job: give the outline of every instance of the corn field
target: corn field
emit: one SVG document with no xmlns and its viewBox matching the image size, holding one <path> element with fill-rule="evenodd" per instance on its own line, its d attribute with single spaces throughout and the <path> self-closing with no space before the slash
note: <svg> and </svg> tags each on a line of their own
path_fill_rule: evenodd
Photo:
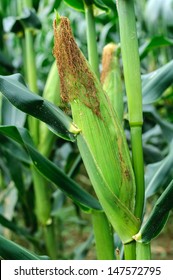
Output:
<svg viewBox="0 0 173 280">
<path fill-rule="evenodd" d="M 173 27 L 173 0 L 162 1 L 150 0 L 29 0 L 7 0 L 0 3 L 0 169 L 0 258 L 7 260 L 58 260 L 62 259 L 133 260 L 171 259 L 173 255 L 172 209 L 173 205 Z M 161 252 L 158 251 L 160 239 L 162 243 Z"/>
</svg>

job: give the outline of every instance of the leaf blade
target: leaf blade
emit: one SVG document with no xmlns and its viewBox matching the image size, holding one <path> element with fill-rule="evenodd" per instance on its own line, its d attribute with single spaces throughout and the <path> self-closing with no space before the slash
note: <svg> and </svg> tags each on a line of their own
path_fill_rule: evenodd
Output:
<svg viewBox="0 0 173 280">
<path fill-rule="evenodd" d="M 26 129 L 22 128 L 19 128 L 11 126 L 0 126 L 0 133 L 1 133 L 11 138 L 26 148 L 31 158 L 34 165 L 41 174 L 56 185 L 67 195 L 82 208 L 87 211 L 91 211 L 93 209 L 101 211 L 102 209 L 98 201 L 91 195 L 85 191 L 76 183 L 71 179 L 63 172 L 53 163 L 45 157 L 40 154 L 35 148 L 29 135 Z"/>
<path fill-rule="evenodd" d="M 5 97 L 16 107 L 20 110 L 35 117 L 42 121 L 46 123 L 53 132 L 62 138 L 71 141 L 75 141 L 75 134 L 79 133 L 79 129 L 75 126 L 70 118 L 66 115 L 57 107 L 48 101 L 39 96 L 34 94 L 27 88 L 23 78 L 20 74 L 16 74 L 8 76 L 0 76 L 0 90 Z"/>
<path fill-rule="evenodd" d="M 0 255 L 3 259 L 10 260 L 40 260 L 41 258 L 35 254 L 27 250 L 15 243 L 7 239 L 0 235 Z"/>
<path fill-rule="evenodd" d="M 169 215 L 169 212 L 173 207 L 172 203 L 173 199 L 173 179 L 168 186 L 159 198 L 156 203 L 147 220 L 142 226 L 140 230 L 133 238 L 137 241 L 143 243 L 148 243 L 154 238 L 158 235 L 165 225 Z"/>
</svg>

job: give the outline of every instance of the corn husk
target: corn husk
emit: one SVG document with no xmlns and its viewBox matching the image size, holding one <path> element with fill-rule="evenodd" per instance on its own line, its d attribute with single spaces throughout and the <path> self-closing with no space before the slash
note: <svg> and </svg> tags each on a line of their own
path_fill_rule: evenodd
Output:
<svg viewBox="0 0 173 280">
<path fill-rule="evenodd" d="M 115 111 L 121 122 L 123 121 L 123 89 L 122 84 L 120 67 L 119 58 L 120 46 L 113 43 L 110 43 L 105 46 L 103 50 L 102 61 L 102 65 L 101 82 L 106 93 L 109 98 L 112 105 Z"/>
</svg>

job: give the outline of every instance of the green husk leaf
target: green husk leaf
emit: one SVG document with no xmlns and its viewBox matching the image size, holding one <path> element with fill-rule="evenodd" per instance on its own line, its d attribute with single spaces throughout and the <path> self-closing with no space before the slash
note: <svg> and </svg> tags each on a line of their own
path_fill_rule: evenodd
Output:
<svg viewBox="0 0 173 280">
<path fill-rule="evenodd" d="M 119 118 L 122 123 L 123 119 L 123 93 L 121 77 L 120 69 L 119 56 L 118 58 L 120 49 L 118 45 L 111 43 L 109 43 L 104 47 L 103 51 L 102 62 L 102 66 L 101 81 L 103 85 L 103 88 L 108 96 L 113 107 Z"/>
<path fill-rule="evenodd" d="M 173 179 L 157 201 L 154 207 L 147 220 L 142 226 L 140 230 L 133 238 L 137 241 L 143 243 L 148 243 L 159 234 L 165 225 L 167 221 L 169 214 L 170 211 L 173 207 L 172 200 L 173 202 Z"/>
<path fill-rule="evenodd" d="M 75 134 L 79 133 L 80 130 L 74 125 L 71 119 L 64 114 L 64 112 L 50 102 L 35 94 L 34 94 L 27 88 L 23 78 L 20 74 L 16 74 L 8 76 L 0 76 L 0 90 L 5 97 L 16 107 L 20 110 L 35 117 L 42 121 L 46 123 L 53 132 L 60 137 L 71 141 L 75 141 Z"/>
<path fill-rule="evenodd" d="M 125 244 L 133 240 L 132 239 L 133 233 L 137 232 L 139 225 L 139 221 L 129 210 L 112 191 L 105 181 L 102 173 L 95 159 L 83 137 L 80 134 L 77 139 L 80 152 L 83 159 L 90 178 L 100 202 L 104 209 L 106 214 L 114 229 L 120 237 Z"/>
</svg>

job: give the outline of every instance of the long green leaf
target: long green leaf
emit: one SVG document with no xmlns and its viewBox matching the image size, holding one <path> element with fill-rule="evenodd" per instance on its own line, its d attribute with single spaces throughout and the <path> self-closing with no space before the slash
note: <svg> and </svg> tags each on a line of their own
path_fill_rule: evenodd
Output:
<svg viewBox="0 0 173 280">
<path fill-rule="evenodd" d="M 19 110 L 10 103 L 6 98 L 2 98 L 2 109 L 1 107 L 2 113 L 1 111 L 2 117 L 2 124 L 5 125 L 15 125 L 21 127 L 24 125 L 26 118 L 26 114 Z"/>
<path fill-rule="evenodd" d="M 79 133 L 79 129 L 75 126 L 70 118 L 62 112 L 59 108 L 54 106 L 53 104 L 39 96 L 33 93 L 27 88 L 22 76 L 18 74 L 7 76 L 0 76 L 0 90 L 5 97 L 16 107 L 20 110 L 35 117 L 42 121 L 46 123 L 53 132 L 62 138 L 67 139 L 65 140 L 75 141 L 75 134 Z"/>
<path fill-rule="evenodd" d="M 164 185 L 166 181 L 170 178 L 172 174 L 173 158 L 173 141 L 170 147 L 170 151 L 168 155 L 162 160 L 158 162 L 153 164 L 149 164 L 146 168 L 146 174 L 148 174 L 148 176 L 146 178 L 146 193 L 145 191 L 146 198 L 150 197 L 151 196 L 155 193 L 156 193 L 158 189 Z M 147 170 L 149 169 L 149 175 L 147 171 Z"/>
<path fill-rule="evenodd" d="M 173 45 L 173 40 L 165 37 L 163 36 L 157 36 L 155 37 L 154 37 L 149 40 L 143 45 L 141 46 L 139 50 L 141 60 L 142 59 L 149 53 L 147 52 L 149 52 L 154 49 L 157 48 L 166 46 L 170 46 Z"/>
<path fill-rule="evenodd" d="M 7 219 L 2 215 L 0 213 L 0 224 L 5 227 L 9 229 L 19 235 L 23 236 L 29 240 L 33 242 L 37 243 L 33 236 L 29 234 L 29 232 L 24 228 L 19 227 L 16 225 L 17 224 Z"/>
<path fill-rule="evenodd" d="M 169 211 L 173 208 L 173 179 L 157 201 L 152 211 L 147 220 L 142 226 L 138 234 L 135 235 L 134 238 L 136 241 L 144 243 L 148 243 L 154 238 L 158 235 L 163 228 L 167 220 L 169 215 Z"/>
<path fill-rule="evenodd" d="M 64 0 L 67 4 L 73 8 L 82 12 L 84 12 L 84 3 L 85 1 L 86 5 L 94 5 L 100 9 L 104 11 L 109 12 L 109 7 L 112 7 L 113 5 L 112 1 L 110 0 Z"/>
<path fill-rule="evenodd" d="M 0 255 L 3 259 L 8 260 L 40 260 L 41 258 L 27 250 L 17 244 L 13 242 L 8 240 L 0 235 Z"/>
<path fill-rule="evenodd" d="M 146 115 L 146 113 L 151 116 L 151 117 L 160 127 L 162 131 L 163 136 L 168 143 L 170 143 L 173 139 L 173 124 L 169 122 L 164 119 L 159 115 L 154 107 L 155 106 L 150 105 L 146 105 L 143 107 L 143 111 Z"/>
<path fill-rule="evenodd" d="M 84 6 L 83 1 L 77 0 L 64 0 L 64 2 L 65 2 L 71 7 L 79 11 L 84 12 Z"/>
<path fill-rule="evenodd" d="M 101 210 L 101 207 L 98 201 L 91 195 L 85 191 L 76 183 L 71 179 L 64 173 L 54 164 L 49 160 L 43 156 L 36 150 L 34 146 L 31 138 L 27 130 L 23 128 L 19 128 L 12 126 L 0 126 L 0 133 L 14 140 L 26 148 L 32 160 L 34 165 L 42 175 L 59 187 L 63 192 L 78 204 L 86 211 L 91 211 L 92 209 Z"/>
<path fill-rule="evenodd" d="M 142 89 L 143 93 L 143 104 L 150 104 L 154 102 L 160 98 L 163 93 L 173 82 L 173 60 L 168 63 L 157 70 L 149 74 L 143 81 Z"/>
<path fill-rule="evenodd" d="M 35 11 L 30 9 L 25 8 L 22 15 L 18 17 L 11 16 L 4 19 L 4 24 L 6 33 L 7 32 L 12 32 L 16 33 L 23 32 L 24 30 L 24 28 L 41 29 L 41 24 L 40 20 L 37 15 Z"/>
<path fill-rule="evenodd" d="M 16 160 L 14 161 L 19 161 L 25 164 L 26 165 L 30 165 L 31 163 L 30 157 L 29 156 L 23 147 L 17 143 L 10 139 L 8 139 L 2 135 L 1 136 L 0 140 L 1 142 L 1 147 L 2 151 L 6 153 L 10 156 L 11 156 Z M 14 152 L 15 150 L 15 154 Z"/>
</svg>

